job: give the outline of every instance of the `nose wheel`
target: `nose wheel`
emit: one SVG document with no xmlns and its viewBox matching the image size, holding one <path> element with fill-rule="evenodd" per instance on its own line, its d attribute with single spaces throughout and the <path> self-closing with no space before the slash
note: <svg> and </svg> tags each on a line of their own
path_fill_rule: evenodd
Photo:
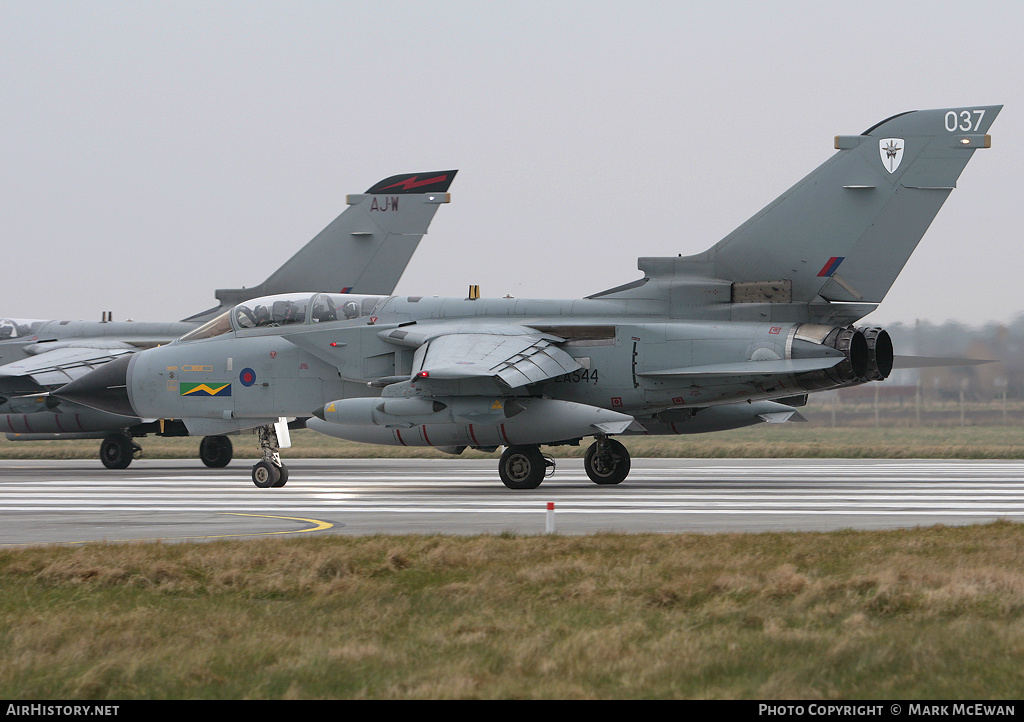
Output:
<svg viewBox="0 0 1024 722">
<path fill-rule="evenodd" d="M 252 471 L 252 478 L 255 485 L 259 488 L 275 488 L 284 486 L 288 478 L 288 471 L 286 466 L 276 466 L 272 463 L 267 461 L 262 460 L 254 465 Z"/>
<path fill-rule="evenodd" d="M 255 485 L 259 488 L 276 488 L 283 487 L 288 479 L 288 469 L 281 461 L 279 451 L 279 443 L 277 434 L 273 425 L 267 425 L 259 428 L 258 432 L 261 450 L 264 457 L 252 467 L 252 478 Z"/>
</svg>

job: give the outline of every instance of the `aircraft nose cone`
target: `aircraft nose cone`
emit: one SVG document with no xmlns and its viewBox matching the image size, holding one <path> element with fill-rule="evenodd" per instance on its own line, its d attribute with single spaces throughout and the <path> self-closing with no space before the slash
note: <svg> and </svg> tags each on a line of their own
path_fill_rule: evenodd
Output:
<svg viewBox="0 0 1024 722">
<path fill-rule="evenodd" d="M 53 393 L 56 397 L 115 414 L 132 417 L 138 416 L 132 406 L 128 394 L 128 367 L 133 355 L 128 354 L 118 358 L 69 383 Z"/>
</svg>

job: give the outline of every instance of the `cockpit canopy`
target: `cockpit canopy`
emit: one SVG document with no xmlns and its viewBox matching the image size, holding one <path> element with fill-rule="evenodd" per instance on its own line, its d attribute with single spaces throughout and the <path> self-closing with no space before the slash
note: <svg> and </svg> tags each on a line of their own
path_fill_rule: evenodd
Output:
<svg viewBox="0 0 1024 722">
<path fill-rule="evenodd" d="M 306 322 L 306 311 L 310 298 L 306 296 L 299 297 L 293 296 L 278 296 L 261 298 L 239 304 L 233 310 L 231 316 L 232 323 L 236 330 L 241 330 L 262 327 L 276 327 Z"/>
<path fill-rule="evenodd" d="M 46 321 L 42 320 L 28 319 L 0 318 L 0 340 L 4 340 L 18 338 L 24 338 L 33 335 Z"/>
<path fill-rule="evenodd" d="M 350 294 L 286 294 L 257 298 L 239 304 L 182 337 L 181 342 L 209 338 L 233 331 L 241 331 L 258 328 L 285 326 L 295 324 L 311 324 L 341 320 L 351 320 L 370 315 L 388 297 Z"/>
</svg>

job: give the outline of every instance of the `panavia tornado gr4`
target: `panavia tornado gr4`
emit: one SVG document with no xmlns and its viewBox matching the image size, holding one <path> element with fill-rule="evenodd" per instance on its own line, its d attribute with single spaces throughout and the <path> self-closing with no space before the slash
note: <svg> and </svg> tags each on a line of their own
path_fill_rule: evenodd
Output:
<svg viewBox="0 0 1024 722">
<path fill-rule="evenodd" d="M 56 396 L 129 416 L 182 419 L 192 433 L 212 434 L 257 427 L 264 458 L 253 467 L 253 481 L 260 487 L 283 486 L 288 476 L 278 454 L 287 420 L 307 418 L 309 429 L 345 439 L 382 444 L 436 447 L 457 453 L 466 448 L 503 451 L 497 468 L 504 485 L 518 490 L 538 487 L 553 463 L 541 453 L 541 445 L 577 444 L 593 436 L 585 457 L 586 473 L 598 484 L 618 484 L 627 477 L 631 457 L 615 435 L 693 433 L 735 428 L 760 422 L 796 419 L 808 393 L 884 380 L 898 360 L 885 329 L 857 323 L 881 302 L 977 149 L 990 147 L 989 128 L 1002 106 L 972 106 L 901 113 L 859 134 L 835 137 L 836 154 L 708 251 L 692 256 L 639 258 L 642 279 L 580 299 L 451 298 L 309 293 L 246 301 L 170 345 L 121 358 L 57 391 Z"/>
<path fill-rule="evenodd" d="M 0 428 L 10 440 L 25 441 L 45 439 L 101 438 L 100 459 L 110 469 L 126 468 L 141 449 L 134 439 L 147 435 L 182 436 L 194 431 L 177 420 L 110 413 L 57 398 L 47 393 L 117 358 L 172 341 L 242 302 L 263 295 L 301 291 L 350 291 L 360 293 L 390 293 L 394 289 L 439 206 L 449 201 L 447 190 L 457 171 L 394 175 L 375 184 L 366 193 L 347 196 L 348 208 L 263 282 L 250 288 L 216 290 L 218 306 L 176 322 L 89 321 L 0 319 Z M 234 452 L 228 436 L 212 431 L 200 443 L 200 458 L 209 467 L 228 465 Z"/>
</svg>

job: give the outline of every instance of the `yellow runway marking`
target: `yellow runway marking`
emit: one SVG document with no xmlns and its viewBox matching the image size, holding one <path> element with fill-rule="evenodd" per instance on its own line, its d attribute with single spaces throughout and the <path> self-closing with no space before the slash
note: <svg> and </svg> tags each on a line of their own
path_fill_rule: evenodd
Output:
<svg viewBox="0 0 1024 722">
<path fill-rule="evenodd" d="M 266 518 L 282 519 L 296 521 L 305 521 L 317 525 L 311 528 L 287 531 L 267 532 L 263 534 L 286 534 L 301 533 L 317 531 L 328 529 L 333 527 L 332 523 L 314 519 L 278 516 L 263 515 L 236 513 L 225 513 L 233 515 Z"/>
<path fill-rule="evenodd" d="M 208 539 L 261 536 L 315 532 L 325 530 L 333 527 L 332 523 L 320 520 L 305 518 L 224 512 L 224 514 L 231 515 L 305 522 L 312 523 L 313 527 L 301 529 L 266 532 L 259 532 L 213 535 L 193 535 L 169 537 L 159 537 L 120 539 L 111 539 L 65 542 L 38 542 L 8 543 L 0 544 L 0 546 L 29 546 L 51 544 L 85 544 L 94 543 L 158 541 L 180 539 Z"/>
</svg>

